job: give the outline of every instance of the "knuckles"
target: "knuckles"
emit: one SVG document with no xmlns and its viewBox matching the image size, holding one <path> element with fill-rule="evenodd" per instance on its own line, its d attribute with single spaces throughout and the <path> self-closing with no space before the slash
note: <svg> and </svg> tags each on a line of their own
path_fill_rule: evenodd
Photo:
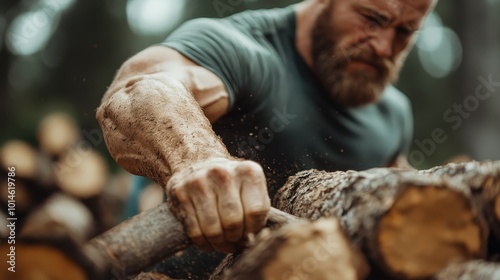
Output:
<svg viewBox="0 0 500 280">
<path fill-rule="evenodd" d="M 267 216 L 270 208 L 263 205 L 262 207 L 256 208 L 248 211 L 247 216 L 249 218 L 255 220 L 265 220 Z"/>
<path fill-rule="evenodd" d="M 219 250 L 226 251 L 230 250 L 226 246 L 241 239 L 245 230 L 245 224 L 248 218 L 255 224 L 264 224 L 270 208 L 269 201 L 258 202 L 249 208 L 242 209 L 239 193 L 241 188 L 259 188 L 266 189 L 266 182 L 264 173 L 262 168 L 258 163 L 251 161 L 223 160 L 219 159 L 198 164 L 174 173 L 167 184 L 168 195 L 182 205 L 192 203 L 196 209 L 206 209 L 203 213 L 203 223 L 196 222 L 196 215 L 192 221 L 195 225 L 189 225 L 190 217 L 184 217 L 184 222 L 187 229 L 187 233 L 193 242 L 201 248 L 213 247 Z M 219 209 L 207 209 L 213 206 L 213 200 L 218 197 L 234 197 L 234 202 L 232 198 L 217 202 Z M 239 190 L 231 190 L 232 186 Z"/>
<path fill-rule="evenodd" d="M 232 219 L 228 219 L 224 221 L 223 221 L 222 225 L 225 230 L 230 231 L 238 230 L 241 228 L 242 228 L 243 223 L 243 219 L 238 218 L 234 218 Z"/>
<path fill-rule="evenodd" d="M 265 176 L 262 167 L 254 161 L 230 161 L 228 162 L 218 162 L 212 163 L 208 162 L 202 165 L 201 166 L 179 174 L 175 174 L 169 181 L 170 188 L 185 188 L 190 190 L 190 191 L 203 192 L 208 188 L 210 183 L 220 189 L 224 191 L 233 185 L 239 185 L 239 181 L 248 181 L 254 184 L 265 184 Z"/>
<path fill-rule="evenodd" d="M 180 185 L 175 185 L 168 188 L 167 187 L 168 192 L 168 196 L 171 198 L 173 198 L 182 204 L 190 202 L 189 201 L 189 197 L 184 188 Z"/>
<path fill-rule="evenodd" d="M 262 167 L 258 163 L 251 161 L 243 161 L 241 162 L 240 162 L 236 168 L 236 169 L 240 175 L 254 176 L 263 175 L 263 171 Z"/>
<path fill-rule="evenodd" d="M 225 189 L 229 188 L 232 184 L 231 183 L 234 179 L 234 177 L 231 171 L 221 167 L 214 167 L 207 172 L 207 178 L 209 181 L 214 183 L 217 187 L 221 189 Z"/>
</svg>

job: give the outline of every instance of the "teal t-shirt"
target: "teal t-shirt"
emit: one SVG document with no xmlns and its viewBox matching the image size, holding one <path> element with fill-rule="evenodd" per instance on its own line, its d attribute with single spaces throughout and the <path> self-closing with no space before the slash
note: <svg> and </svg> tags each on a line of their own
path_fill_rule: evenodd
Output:
<svg viewBox="0 0 500 280">
<path fill-rule="evenodd" d="M 412 137 L 413 123 L 410 103 L 406 96 L 392 86 L 388 87 L 378 103 L 358 108 L 344 108 L 333 102 L 316 79 L 295 48 L 295 13 L 291 6 L 283 9 L 248 11 L 223 19 L 210 19 L 204 18 L 188 21 L 170 35 L 163 44 L 174 49 L 219 76 L 226 86 L 229 94 L 230 108 L 225 116 L 213 124 L 214 130 L 221 138 L 234 156 L 255 160 L 262 164 L 266 173 L 271 194 L 286 181 L 287 177 L 301 170 L 314 168 L 328 171 L 343 170 L 362 170 L 386 165 L 400 153 L 407 153 Z"/>
</svg>

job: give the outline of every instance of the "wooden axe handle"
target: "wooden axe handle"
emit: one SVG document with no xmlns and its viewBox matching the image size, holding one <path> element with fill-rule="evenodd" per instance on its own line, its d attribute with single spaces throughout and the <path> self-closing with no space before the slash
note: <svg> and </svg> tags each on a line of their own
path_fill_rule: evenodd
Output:
<svg viewBox="0 0 500 280">
<path fill-rule="evenodd" d="M 153 264 L 158 262 L 192 245 L 191 241 L 185 232 L 183 226 L 169 209 L 166 202 L 156 207 L 141 213 L 123 222 L 89 241 L 84 247 L 84 252 L 96 269 L 102 273 L 111 269 L 120 274 L 130 274 L 139 272 Z M 271 207 L 268 218 L 268 224 L 272 225 L 279 225 L 299 219 L 294 216 Z"/>
</svg>

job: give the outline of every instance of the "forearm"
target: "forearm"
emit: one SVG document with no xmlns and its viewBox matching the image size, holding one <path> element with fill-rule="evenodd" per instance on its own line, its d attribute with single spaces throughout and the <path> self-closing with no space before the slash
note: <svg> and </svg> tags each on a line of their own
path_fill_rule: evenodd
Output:
<svg viewBox="0 0 500 280">
<path fill-rule="evenodd" d="M 203 113 L 198 104 L 183 84 L 163 74 L 142 75 L 123 83 L 116 83 L 120 88 L 110 88 L 111 94 L 107 94 L 97 112 L 97 118 L 103 132 L 106 143 L 112 156 L 123 168 L 132 173 L 150 178 L 161 184 L 165 185 L 170 175 L 178 169 L 191 163 L 205 160 L 209 158 L 218 157 L 231 158 L 226 148 L 213 131 L 210 123 Z"/>
</svg>

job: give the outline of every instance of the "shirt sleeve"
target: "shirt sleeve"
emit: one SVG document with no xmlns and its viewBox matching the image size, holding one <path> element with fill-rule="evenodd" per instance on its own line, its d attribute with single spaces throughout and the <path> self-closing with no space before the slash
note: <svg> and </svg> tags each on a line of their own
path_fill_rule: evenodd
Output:
<svg viewBox="0 0 500 280">
<path fill-rule="evenodd" d="M 408 105 L 408 109 L 407 113 L 405 117 L 405 121 L 403 139 L 403 146 L 402 153 L 408 155 L 410 151 L 410 147 L 413 139 L 413 135 L 414 125 L 413 119 L 412 110 L 410 105 Z"/>
<path fill-rule="evenodd" d="M 414 126 L 414 122 L 412 108 L 411 103 L 407 96 L 401 93 L 402 99 L 402 121 L 403 129 L 402 133 L 402 137 L 401 154 L 409 155 L 411 145 L 413 140 Z"/>
<path fill-rule="evenodd" d="M 244 100 L 247 105 L 254 103 L 254 107 L 263 98 L 263 94 L 270 91 L 266 89 L 270 82 L 268 72 L 269 57 L 256 40 L 245 30 L 236 26 L 234 22 L 226 21 L 222 19 L 214 19 L 202 18 L 188 21 L 175 30 L 162 44 L 174 49 L 218 76 L 225 83 L 229 96 L 229 111 L 233 108 L 235 104 Z"/>
</svg>

